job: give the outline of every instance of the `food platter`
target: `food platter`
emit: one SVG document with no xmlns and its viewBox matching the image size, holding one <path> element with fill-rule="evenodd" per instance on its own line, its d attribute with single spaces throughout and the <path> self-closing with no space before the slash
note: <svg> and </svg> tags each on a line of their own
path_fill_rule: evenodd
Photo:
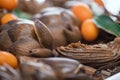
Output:
<svg viewBox="0 0 120 80">
<path fill-rule="evenodd" d="M 55 0 L 13 0 L 9 2 L 2 0 L 0 0 L 0 80 L 119 80 L 120 72 L 120 1 L 116 2 L 113 0 Z"/>
</svg>

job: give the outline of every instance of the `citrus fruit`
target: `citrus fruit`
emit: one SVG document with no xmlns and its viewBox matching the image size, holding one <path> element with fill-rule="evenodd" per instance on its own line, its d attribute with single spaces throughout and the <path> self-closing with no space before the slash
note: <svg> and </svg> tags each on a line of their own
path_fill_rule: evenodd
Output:
<svg viewBox="0 0 120 80">
<path fill-rule="evenodd" d="M 5 24 L 10 21 L 12 20 L 16 20 L 18 18 L 16 16 L 10 13 L 6 13 L 6 14 L 2 16 L 1 20 L 1 24 Z"/>
<path fill-rule="evenodd" d="M 94 0 L 94 3 L 95 1 L 98 5 L 103 6 L 104 5 L 102 1 L 103 0 Z"/>
<path fill-rule="evenodd" d="M 15 8 L 16 8 L 18 4 L 18 0 L 0 0 L 0 8 L 3 8 L 9 10 L 7 11 L 11 11 Z"/>
<path fill-rule="evenodd" d="M 72 11 L 76 16 L 79 20 L 83 22 L 84 21 L 87 19 L 91 19 L 93 16 L 92 12 L 88 5 L 83 3 L 82 3 L 78 5 L 74 5 L 72 8 Z"/>
<path fill-rule="evenodd" d="M 87 19 L 89 20 L 84 21 L 81 26 L 81 34 L 83 38 L 87 41 L 92 41 L 96 39 L 98 35 L 98 29 L 93 22 L 92 19 Z"/>
<path fill-rule="evenodd" d="M 0 51 L 0 65 L 3 65 L 5 63 L 9 65 L 14 68 L 17 68 L 18 64 L 17 60 L 15 56 L 8 52 L 2 51 Z"/>
</svg>

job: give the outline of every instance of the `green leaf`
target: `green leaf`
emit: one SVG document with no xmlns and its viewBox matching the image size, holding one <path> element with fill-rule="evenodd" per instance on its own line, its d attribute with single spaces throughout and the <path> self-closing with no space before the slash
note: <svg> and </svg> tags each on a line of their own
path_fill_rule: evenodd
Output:
<svg viewBox="0 0 120 80">
<path fill-rule="evenodd" d="M 30 19 L 31 17 L 31 15 L 27 13 L 23 12 L 18 9 L 16 9 L 13 11 L 13 15 L 14 13 L 17 17 L 26 19 Z"/>
<path fill-rule="evenodd" d="M 104 15 L 99 15 L 101 16 L 97 16 L 94 18 L 94 22 L 97 26 L 98 27 L 109 33 L 114 35 L 118 37 L 120 37 L 120 25 L 116 23 L 108 16 Z"/>
</svg>

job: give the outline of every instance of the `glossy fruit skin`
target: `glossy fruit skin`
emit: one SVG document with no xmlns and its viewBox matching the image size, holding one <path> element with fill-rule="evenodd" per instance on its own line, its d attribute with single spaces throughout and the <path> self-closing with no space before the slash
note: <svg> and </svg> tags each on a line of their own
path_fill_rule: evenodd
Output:
<svg viewBox="0 0 120 80">
<path fill-rule="evenodd" d="M 14 68 L 17 68 L 18 66 L 18 62 L 15 56 L 8 52 L 2 51 L 0 51 L 0 65 L 3 65 L 5 63 L 9 65 Z"/>
<path fill-rule="evenodd" d="M 91 19 L 93 17 L 93 13 L 92 12 L 88 6 L 87 4 L 82 3 L 78 5 L 74 5 L 72 8 L 72 11 L 81 22 L 86 21 L 84 20 Z"/>
<path fill-rule="evenodd" d="M 81 26 L 81 34 L 83 38 L 87 41 L 92 41 L 96 39 L 98 35 L 98 31 L 99 33 L 98 29 L 93 22 L 92 19 L 87 19 L 89 20 L 84 21 Z"/>
<path fill-rule="evenodd" d="M 11 11 L 15 8 L 16 8 L 18 4 L 18 0 L 0 0 L 0 8 L 3 8 L 9 10 L 7 11 Z"/>
<path fill-rule="evenodd" d="M 94 0 L 94 3 L 95 1 L 98 5 L 103 6 L 105 5 L 103 4 L 102 0 Z"/>
<path fill-rule="evenodd" d="M 17 18 L 15 15 L 8 13 L 4 15 L 3 15 L 1 19 L 1 24 L 5 24 L 10 21 L 12 20 L 16 20 Z"/>
</svg>

